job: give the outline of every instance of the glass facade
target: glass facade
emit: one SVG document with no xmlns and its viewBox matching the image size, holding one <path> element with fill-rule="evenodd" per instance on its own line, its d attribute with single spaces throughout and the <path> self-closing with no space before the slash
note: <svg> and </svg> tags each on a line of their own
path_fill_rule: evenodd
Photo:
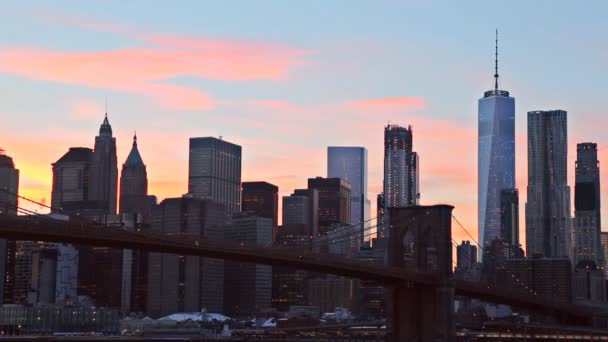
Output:
<svg viewBox="0 0 608 342">
<path fill-rule="evenodd" d="M 350 224 L 356 224 L 370 220 L 370 202 L 367 196 L 367 150 L 363 147 L 328 147 L 327 154 L 327 163 L 328 167 L 327 172 L 329 178 L 340 178 L 347 181 L 351 186 L 351 211 Z M 364 236 L 363 231 L 366 225 L 361 225 L 362 241 Z"/>
<path fill-rule="evenodd" d="M 189 182 L 188 184 L 189 194 L 197 198 L 212 200 L 225 206 L 227 216 L 240 211 L 241 203 L 241 146 L 219 139 L 211 137 L 206 137 L 202 138 L 190 138 L 189 163 Z"/>
<path fill-rule="evenodd" d="M 485 93 L 483 98 L 478 101 L 478 225 L 480 242 L 482 246 L 488 245 L 494 240 L 500 238 L 501 224 L 501 193 L 503 189 L 515 189 L 515 99 L 509 96 L 508 92 L 500 90 L 493 90 Z"/>
</svg>

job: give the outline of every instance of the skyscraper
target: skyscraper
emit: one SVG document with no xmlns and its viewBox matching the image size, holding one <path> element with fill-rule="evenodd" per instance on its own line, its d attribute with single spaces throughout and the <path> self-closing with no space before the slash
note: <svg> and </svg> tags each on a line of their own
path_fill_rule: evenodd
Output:
<svg viewBox="0 0 608 342">
<path fill-rule="evenodd" d="M 569 257 L 571 252 L 571 238 L 570 189 L 567 183 L 567 112 L 562 110 L 553 110 L 551 111 L 536 111 L 528 112 L 528 179 L 526 213 L 526 230 L 527 252 L 528 258 L 538 254 L 547 257 Z"/>
<path fill-rule="evenodd" d="M 225 261 L 224 294 L 224 313 L 238 317 L 254 315 L 264 309 L 270 308 L 272 295 L 272 267 L 268 265 L 261 265 L 231 261 Z M 272 218 L 261 217 L 250 212 L 234 214 L 231 224 L 226 226 L 224 235 L 226 239 L 254 245 L 264 246 L 272 243 L 273 223 Z"/>
<path fill-rule="evenodd" d="M 385 127 L 384 136 L 384 191 L 385 205 L 387 208 L 394 207 L 404 207 L 418 204 L 419 193 L 417 187 L 418 181 L 417 177 L 418 155 L 412 151 L 413 139 L 413 131 L 411 126 L 405 127 L 390 124 Z"/>
<path fill-rule="evenodd" d="M 494 84 L 494 89 L 485 92 L 484 97 L 478 100 L 478 227 L 481 246 L 487 246 L 494 240 L 500 237 L 501 221 L 501 190 L 506 189 L 515 189 L 515 99 L 509 96 L 509 91 L 499 90 L 499 83 L 497 49 L 496 45 Z"/>
<path fill-rule="evenodd" d="M 190 138 L 189 157 L 189 170 L 188 193 L 197 198 L 212 200 L 225 206 L 226 214 L 230 215 L 241 210 L 241 146 L 219 139 L 211 137 L 205 137 L 201 138 Z"/>
<path fill-rule="evenodd" d="M 206 308 L 209 312 L 223 312 L 224 261 L 220 259 L 159 253 L 150 253 L 149 261 L 147 306 L 148 314 L 155 316 L 161 316 L 179 312 L 200 312 L 202 308 Z M 163 234 L 181 234 L 203 236 L 211 240 L 224 240 L 224 224 L 225 216 L 223 206 L 212 201 L 188 197 L 164 199 L 153 211 L 151 229 L 155 232 Z"/>
<path fill-rule="evenodd" d="M 112 129 L 106 115 L 99 131 L 99 135 L 95 137 L 95 146 L 91 157 L 90 174 L 89 198 L 97 203 L 100 214 L 116 214 L 117 200 L 118 174 L 116 150 L 116 140 L 112 135 Z"/>
<path fill-rule="evenodd" d="M 370 202 L 367 196 L 367 150 L 363 147 L 337 147 L 329 146 L 327 152 L 327 174 L 328 178 L 340 178 L 346 180 L 351 186 L 351 216 L 350 220 L 351 224 L 366 223 L 361 225 L 361 243 L 364 239 L 364 230 L 370 217 Z"/>
<path fill-rule="evenodd" d="M 149 206 L 147 196 L 147 189 L 148 185 L 146 167 L 138 150 L 137 143 L 137 137 L 135 134 L 133 142 L 132 148 L 122 168 L 120 180 L 120 214 L 139 214 L 148 219 L 150 213 L 148 211 Z"/>
<path fill-rule="evenodd" d="M 380 236 L 385 236 L 385 223 L 388 224 L 389 220 L 387 208 L 396 207 L 405 207 L 414 205 L 418 205 L 420 195 L 419 182 L 419 157 L 417 153 L 412 151 L 413 141 L 413 131 L 411 126 L 405 127 L 390 124 L 385 127 L 384 134 L 384 167 L 383 198 L 383 215 L 378 217 L 378 230 Z"/>
<path fill-rule="evenodd" d="M 598 267 L 603 268 L 605 262 L 601 244 L 601 230 L 600 181 L 599 162 L 597 158 L 597 144 L 593 143 L 581 143 L 577 145 L 577 157 L 575 173 L 575 200 L 574 239 L 575 243 L 574 248 L 574 256 L 575 264 L 582 260 L 589 260 L 594 262 Z"/>
<path fill-rule="evenodd" d="M 575 172 L 575 214 L 573 227 L 574 247 L 573 251 L 574 277 L 574 301 L 599 303 L 605 301 L 605 259 L 601 241 L 600 182 L 599 162 L 597 158 L 597 143 L 579 143 L 577 147 L 577 156 Z"/>
<path fill-rule="evenodd" d="M 499 234 L 500 239 L 506 242 L 515 250 L 519 250 L 519 193 L 517 189 L 502 189 L 500 196 L 501 210 L 500 217 L 501 223 L 500 236 Z"/>
<path fill-rule="evenodd" d="M 17 215 L 19 178 L 19 170 L 15 168 L 12 158 L 6 155 L 2 149 L 0 149 L 0 215 Z M 14 269 L 15 255 L 15 241 L 0 239 L 0 278 L 0 304 L 11 301 L 13 293 L 15 273 Z"/>
<path fill-rule="evenodd" d="M 319 198 L 318 206 L 319 234 L 325 234 L 333 226 L 345 224 L 346 225 L 350 224 L 351 210 L 351 187 L 348 182 L 339 178 L 327 178 L 317 177 L 308 179 L 308 190 L 317 190 Z"/>
<path fill-rule="evenodd" d="M 265 182 L 242 182 L 242 211 L 246 213 L 248 211 L 260 217 L 269 218 L 273 220 L 272 241 L 275 241 L 277 236 L 278 222 L 278 187 L 272 184 Z"/>
<path fill-rule="evenodd" d="M 0 214 L 6 214 L 17 215 L 18 197 L 17 198 L 19 181 L 19 170 L 16 169 L 12 158 L 5 154 L 4 150 L 0 149 Z"/>
<path fill-rule="evenodd" d="M 89 184 L 89 178 L 91 162 L 92 150 L 88 148 L 78 147 L 73 147 L 58 160 L 52 164 L 53 178 L 51 205 L 54 210 L 60 212 L 67 212 L 73 214 L 86 212 L 88 217 L 88 213 L 95 210 L 95 205 L 89 201 L 90 197 Z"/>
</svg>

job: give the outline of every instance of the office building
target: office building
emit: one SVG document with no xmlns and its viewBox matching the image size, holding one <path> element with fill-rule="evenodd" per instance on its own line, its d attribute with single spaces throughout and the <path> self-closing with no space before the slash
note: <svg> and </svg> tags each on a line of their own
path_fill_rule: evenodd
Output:
<svg viewBox="0 0 608 342">
<path fill-rule="evenodd" d="M 17 215 L 19 183 L 19 170 L 15 168 L 13 159 L 4 153 L 4 150 L 0 149 L 0 215 Z M 0 239 L 0 277 L 0 304 L 4 303 L 8 303 L 12 301 L 15 274 L 14 271 L 15 241 Z"/>
<path fill-rule="evenodd" d="M 209 312 L 223 312 L 224 261 L 220 259 L 159 253 L 150 253 L 148 267 L 147 313 L 153 317 L 160 317 L 177 312 L 200 312 L 203 307 Z M 153 210 L 151 224 L 151 231 L 157 234 L 180 234 L 200 236 L 204 236 L 208 239 L 223 240 L 225 215 L 223 205 L 211 201 L 188 197 L 165 199 Z"/>
<path fill-rule="evenodd" d="M 573 231 L 574 229 L 574 256 L 575 264 L 584 260 L 592 261 L 599 268 L 603 268 L 605 263 L 604 255 L 601 244 L 601 208 L 600 203 L 601 195 L 599 162 L 597 158 L 597 144 L 593 143 L 582 143 L 577 145 L 577 157 L 575 173 L 575 213 Z"/>
<path fill-rule="evenodd" d="M 519 193 L 517 189 L 502 189 L 500 196 L 501 209 L 500 214 L 500 230 L 499 239 L 509 244 L 515 250 L 519 250 Z"/>
<path fill-rule="evenodd" d="M 504 275 L 500 285 L 508 288 L 514 293 L 520 293 L 523 295 L 533 294 L 547 299 L 553 302 L 565 303 L 569 304 L 572 300 L 572 270 L 570 260 L 566 258 L 514 258 L 506 261 Z"/>
<path fill-rule="evenodd" d="M 278 187 L 272 184 L 265 182 L 242 182 L 242 212 L 250 212 L 260 217 L 269 218 L 273 220 L 272 238 L 275 242 L 278 231 Z"/>
<path fill-rule="evenodd" d="M 308 190 L 317 190 L 319 199 L 318 204 L 318 218 L 319 234 L 325 234 L 333 227 L 350 224 L 351 200 L 351 187 L 348 182 L 339 178 L 327 178 L 317 177 L 308 179 Z"/>
<path fill-rule="evenodd" d="M 54 212 L 77 214 L 90 218 L 94 217 L 96 207 L 94 202 L 90 201 L 89 180 L 91 161 L 93 152 L 90 148 L 77 147 L 73 147 L 58 160 L 52 164 L 53 178 L 51 205 Z"/>
<path fill-rule="evenodd" d="M 600 203 L 601 195 L 599 162 L 597 156 L 597 143 L 579 143 L 577 147 L 577 158 L 575 166 L 575 216 L 573 222 L 573 229 L 574 247 L 573 251 L 574 269 L 574 300 L 579 303 L 600 303 L 605 301 L 606 297 L 605 278 L 605 258 L 601 240 L 601 208 Z"/>
<path fill-rule="evenodd" d="M 219 139 L 211 137 L 204 137 L 202 138 L 190 138 L 189 155 L 189 168 L 188 193 L 196 198 L 211 200 L 217 203 L 224 205 L 226 214 L 228 216 L 241 211 L 241 146 Z"/>
<path fill-rule="evenodd" d="M 601 237 L 600 235 L 602 249 L 604 254 L 604 260 L 607 261 L 608 259 L 608 232 L 601 232 Z M 606 278 L 608 281 L 608 272 L 604 272 L 606 273 Z"/>
<path fill-rule="evenodd" d="M 494 82 L 494 89 L 485 92 L 483 97 L 478 102 L 478 234 L 481 246 L 489 245 L 493 240 L 500 238 L 501 228 L 501 193 L 503 189 L 515 189 L 515 99 L 511 97 L 508 91 L 499 89 L 498 60 L 498 49 L 496 44 L 496 52 Z"/>
<path fill-rule="evenodd" d="M 122 167 L 120 179 L 120 204 L 119 209 L 121 214 L 133 214 L 142 216 L 142 221 L 146 222 L 149 218 L 150 212 L 150 207 L 148 204 L 148 184 L 146 167 L 139 152 L 137 144 L 137 136 L 135 135 L 133 139 L 133 143 L 132 148 L 127 158 Z"/>
<path fill-rule="evenodd" d="M 251 316 L 262 310 L 271 308 L 272 290 L 272 266 L 264 265 L 226 261 L 225 265 L 224 292 L 224 313 L 230 316 L 237 317 Z M 234 214 L 231 224 L 227 225 L 225 231 L 225 238 L 248 245 L 267 246 L 272 243 L 272 235 L 273 223 L 272 219 L 258 216 L 247 212 Z"/>
<path fill-rule="evenodd" d="M 282 210 L 283 226 L 300 225 L 305 225 L 309 227 L 309 235 L 314 235 L 318 234 L 319 197 L 319 193 L 318 189 L 296 189 L 292 195 L 288 196 L 283 196 Z"/>
<path fill-rule="evenodd" d="M 288 267 L 272 266 L 272 307 L 282 312 L 288 311 L 291 306 L 301 306 L 307 304 L 307 291 L 306 284 L 309 274 L 309 272 Z M 292 223 L 288 225 L 283 225 L 279 227 L 277 239 L 274 246 L 281 249 L 311 251 L 311 237 L 309 224 L 298 224 Z"/>
<path fill-rule="evenodd" d="M 369 226 L 370 212 L 371 203 L 367 197 L 368 174 L 367 165 L 367 150 L 363 147 L 340 147 L 330 146 L 327 150 L 327 178 L 340 178 L 347 181 L 351 186 L 351 213 L 350 224 L 360 224 L 361 244 L 364 240 L 365 228 Z"/>
<path fill-rule="evenodd" d="M 116 140 L 112 135 L 112 129 L 106 113 L 105 117 L 99 131 L 99 135 L 95 137 L 95 144 L 93 152 L 91 156 L 90 172 L 89 199 L 93 201 L 97 204 L 100 214 L 116 214 L 118 181 L 118 174 L 116 150 Z"/>
<path fill-rule="evenodd" d="M 526 226 L 527 256 L 540 255 L 546 257 L 570 257 L 571 251 L 571 225 L 570 202 L 570 189 L 567 183 L 567 142 L 567 112 L 562 110 L 554 110 L 550 111 L 536 111 L 528 112 L 528 181 L 526 211 Z"/>
</svg>

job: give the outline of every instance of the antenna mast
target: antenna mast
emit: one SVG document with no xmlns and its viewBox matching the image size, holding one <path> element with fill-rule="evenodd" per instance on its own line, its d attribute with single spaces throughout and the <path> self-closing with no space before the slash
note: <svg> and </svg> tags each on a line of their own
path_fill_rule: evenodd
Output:
<svg viewBox="0 0 608 342">
<path fill-rule="evenodd" d="M 495 76 L 494 74 L 495 82 L 495 91 L 498 91 L 498 80 L 499 76 L 498 71 L 498 30 L 496 29 L 495 49 Z"/>
</svg>

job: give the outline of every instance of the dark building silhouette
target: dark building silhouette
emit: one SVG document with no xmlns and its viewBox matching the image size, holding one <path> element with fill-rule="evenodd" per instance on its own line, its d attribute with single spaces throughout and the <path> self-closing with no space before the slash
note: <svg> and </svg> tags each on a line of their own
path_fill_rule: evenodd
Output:
<svg viewBox="0 0 608 342">
<path fill-rule="evenodd" d="M 99 131 L 99 135 L 95 137 L 95 144 L 92 156 L 90 170 L 90 175 L 89 198 L 93 201 L 97 202 L 101 214 L 116 214 L 118 179 L 118 174 L 116 150 L 116 140 L 112 135 L 112 129 L 106 115 Z"/>
<path fill-rule="evenodd" d="M 477 259 L 478 254 L 477 247 L 469 241 L 462 241 L 462 243 L 457 246 L 457 259 L 456 268 L 454 272 L 454 278 L 470 281 L 479 281 L 481 274 L 481 266 Z"/>
<path fill-rule="evenodd" d="M 566 258 L 515 258 L 506 261 L 503 277 L 501 280 L 501 286 L 508 288 L 515 293 L 530 294 L 534 294 L 554 302 L 568 303 L 572 303 L 572 270 L 570 260 Z"/>
<path fill-rule="evenodd" d="M 225 261 L 224 292 L 224 313 L 230 316 L 239 317 L 251 316 L 263 310 L 271 307 L 272 289 L 272 267 L 268 265 L 263 265 L 230 261 Z M 239 241 L 241 243 L 249 245 L 268 246 L 272 243 L 272 235 L 273 223 L 272 219 L 258 216 L 249 212 L 235 213 L 230 224 L 226 226 L 224 235 L 227 240 Z"/>
<path fill-rule="evenodd" d="M 155 318 L 178 312 L 200 312 L 203 307 L 209 312 L 223 312 L 224 266 L 224 260 L 194 256 L 183 256 L 171 254 L 155 253 L 150 253 L 148 268 L 147 313 Z M 224 206 L 211 201 L 188 197 L 165 199 L 152 210 L 151 231 L 157 234 L 180 234 L 200 236 L 204 236 L 208 239 L 224 240 Z"/>
<path fill-rule="evenodd" d="M 501 222 L 500 229 L 500 239 L 510 244 L 515 249 L 519 249 L 519 193 L 517 189 L 503 189 L 501 192 L 501 209 L 500 218 Z"/>
<path fill-rule="evenodd" d="M 600 303 L 605 301 L 606 294 L 605 283 L 605 258 L 601 243 L 601 195 L 599 162 L 597 156 L 597 143 L 579 143 L 577 147 L 577 156 L 575 174 L 575 213 L 573 229 L 574 243 L 574 300 L 581 303 L 591 302 Z"/>
<path fill-rule="evenodd" d="M 90 148 L 77 147 L 73 147 L 58 160 L 52 164 L 53 178 L 51 205 L 55 212 L 75 214 L 92 219 L 96 217 L 97 211 L 96 203 L 90 200 L 89 182 L 91 162 L 93 152 Z"/>
<path fill-rule="evenodd" d="M 541 255 L 545 257 L 571 257 L 571 232 L 570 189 L 567 183 L 567 112 L 562 110 L 552 110 L 550 111 L 536 111 L 528 112 L 528 179 L 526 211 L 526 242 L 527 256 Z"/>
<path fill-rule="evenodd" d="M 149 216 L 148 193 L 148 184 L 146 167 L 138 150 L 137 143 L 137 137 L 135 134 L 133 142 L 132 148 L 122 168 L 120 180 L 120 214 L 138 214 L 143 216 L 145 222 Z"/>
<path fill-rule="evenodd" d="M 269 218 L 273 220 L 272 238 L 274 242 L 277 236 L 278 222 L 278 187 L 272 184 L 265 182 L 242 182 L 242 205 L 241 210 L 244 212 L 251 212 L 260 217 Z"/>
<path fill-rule="evenodd" d="M 6 155 L 2 149 L 0 149 L 0 215 L 17 215 L 19 183 L 19 170 L 15 168 L 12 158 Z M 0 280 L 0 303 L 13 303 L 13 294 L 15 274 L 15 253 L 16 243 L 15 241 L 0 239 L 0 276 L 2 277 Z"/>
<path fill-rule="evenodd" d="M 327 178 L 317 177 L 308 179 L 308 190 L 317 190 L 319 195 L 318 216 L 319 234 L 325 234 L 333 225 L 350 224 L 351 186 L 346 181 L 339 178 Z"/>
<path fill-rule="evenodd" d="M 241 211 L 241 146 L 219 139 L 211 137 L 203 137 L 201 138 L 190 138 L 189 155 L 189 168 L 188 193 L 196 198 L 212 200 L 225 206 L 226 214 L 230 216 L 234 213 Z"/>
<path fill-rule="evenodd" d="M 291 306 L 299 306 L 307 304 L 307 291 L 306 282 L 309 276 L 309 272 L 295 269 L 287 267 L 273 266 L 272 271 L 272 306 L 278 310 L 284 312 L 288 311 Z M 277 239 L 274 247 L 292 250 L 298 249 L 306 251 L 311 251 L 311 229 L 309 224 L 298 224 L 292 223 L 287 225 L 283 225 L 279 227 Z"/>
</svg>

